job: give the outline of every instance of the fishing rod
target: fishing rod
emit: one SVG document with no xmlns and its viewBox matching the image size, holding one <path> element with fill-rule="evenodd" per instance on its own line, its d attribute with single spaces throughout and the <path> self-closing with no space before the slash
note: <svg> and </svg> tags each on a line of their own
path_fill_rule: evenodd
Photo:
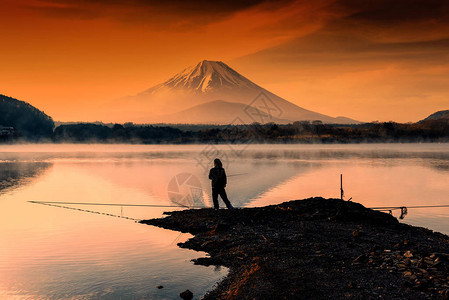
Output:
<svg viewBox="0 0 449 300">
<path fill-rule="evenodd" d="M 83 209 L 76 208 L 59 205 L 53 204 L 54 202 L 52 204 L 44 202 L 45 201 L 27 201 L 36 204 L 46 205 L 61 208 L 74 210 L 91 213 L 104 215 L 107 216 L 131 220 L 135 222 L 140 222 L 141 220 L 142 219 L 138 219 L 121 215 L 117 215 L 101 212 Z M 170 245 L 172 245 L 178 241 L 184 233 L 180 232 L 179 234 L 173 241 Z"/>
<path fill-rule="evenodd" d="M 373 207 L 369 209 L 371 209 L 381 211 L 388 211 L 392 216 L 392 211 L 395 210 L 399 210 L 400 208 L 401 213 L 399 217 L 399 219 L 404 219 L 408 212 L 409 207 L 410 208 L 414 209 L 427 208 L 442 208 L 449 207 L 449 205 L 418 205 L 416 206 L 403 206 L 393 207 L 395 206 L 389 207 Z"/>
<path fill-rule="evenodd" d="M 52 201 L 27 201 L 31 203 L 42 204 L 53 204 L 60 205 L 64 204 L 73 205 L 82 205 L 105 206 L 110 206 L 133 207 L 143 207 L 166 208 L 208 208 L 204 206 L 187 205 L 183 205 L 178 203 L 180 205 L 168 205 L 146 204 L 136 204 L 114 203 L 102 203 L 80 202 L 70 202 L 56 201 L 58 202 Z M 227 177 L 239 176 L 248 174 L 250 173 L 237 173 L 239 174 L 235 174 L 227 175 Z"/>
<path fill-rule="evenodd" d="M 28 201 L 28 202 L 36 204 L 51 206 L 61 208 L 74 210 L 91 213 L 104 215 L 107 216 L 132 220 L 136 222 L 142 221 L 140 220 L 142 219 L 131 218 L 133 217 L 128 217 L 121 215 L 120 216 L 118 215 L 112 214 L 96 211 L 89 210 L 71 207 L 60 205 L 54 204 L 59 202 L 54 202 L 34 201 Z"/>
<path fill-rule="evenodd" d="M 132 207 L 142 207 L 165 208 L 186 208 L 190 209 L 195 208 L 209 208 L 205 206 L 201 206 L 171 205 L 144 204 L 108 203 L 81 202 L 45 201 L 34 201 L 32 200 L 27 202 L 38 204 L 58 207 L 75 210 L 87 212 L 128 219 L 136 221 L 140 221 L 140 219 L 136 219 L 129 217 L 125 217 L 101 212 L 82 209 L 64 206 L 62 205 L 79 205 L 102 206 L 109 206 Z M 399 219 L 404 219 L 407 214 L 409 208 L 415 209 L 428 208 L 449 208 L 449 204 L 447 205 L 427 205 L 405 206 L 395 206 L 373 207 L 367 207 L 370 209 L 380 211 L 388 211 L 391 215 L 393 210 L 400 210 L 401 212 Z"/>
<path fill-rule="evenodd" d="M 416 206 L 405 206 L 408 208 L 434 208 L 449 207 L 449 205 L 420 205 Z M 406 207 L 404 206 L 393 206 L 389 207 L 370 207 L 370 209 L 379 210 L 399 209 L 402 207 Z"/>
<path fill-rule="evenodd" d="M 27 202 L 41 204 L 61 204 L 82 205 L 105 206 L 116 206 L 139 207 L 149 207 L 172 208 L 208 208 L 204 206 L 198 206 L 176 205 L 168 205 L 146 204 L 136 204 L 114 203 L 105 203 L 83 202 L 70 202 L 48 201 L 39 201 L 31 200 Z M 368 207 L 369 209 L 378 210 L 395 210 L 400 209 L 404 207 L 411 208 L 438 208 L 449 207 L 449 203 L 448 205 L 430 205 L 408 206 L 396 206 L 374 207 Z"/>
<path fill-rule="evenodd" d="M 31 203 L 42 204 L 55 204 L 82 205 L 104 206 L 117 206 L 138 207 L 149 207 L 170 208 L 207 208 L 204 206 L 196 206 L 174 205 L 167 205 L 145 204 L 136 204 L 114 203 L 104 203 L 82 202 L 75 202 L 43 201 L 27 201 Z"/>
<path fill-rule="evenodd" d="M 136 207 L 171 208 L 208 208 L 204 206 L 192 206 L 178 205 L 180 206 L 172 205 L 162 205 L 140 204 L 131 204 L 109 203 L 100 203 L 80 202 L 44 201 L 36 201 L 30 200 L 29 203 L 44 205 L 73 210 L 96 214 L 99 214 L 112 217 L 121 218 L 131 220 L 138 222 L 142 220 L 130 217 L 123 216 L 123 210 L 121 210 L 121 215 L 117 215 L 103 212 L 96 211 L 84 209 L 71 207 L 62 205 L 62 204 L 69 205 L 82 205 L 105 206 L 121 206 L 123 209 L 123 206 L 132 207 Z"/>
</svg>

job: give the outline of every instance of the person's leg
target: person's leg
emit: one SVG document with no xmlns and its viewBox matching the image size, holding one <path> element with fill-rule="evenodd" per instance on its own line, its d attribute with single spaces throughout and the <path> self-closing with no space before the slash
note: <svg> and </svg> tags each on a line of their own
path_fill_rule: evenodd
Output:
<svg viewBox="0 0 449 300">
<path fill-rule="evenodd" d="M 212 194 L 213 204 L 215 209 L 219 209 L 218 196 L 218 192 L 217 190 L 213 188 L 212 190 Z"/>
<path fill-rule="evenodd" d="M 224 188 L 220 189 L 219 193 L 223 201 L 226 205 L 226 206 L 228 209 L 232 209 L 233 207 L 228 199 L 226 192 Z"/>
</svg>

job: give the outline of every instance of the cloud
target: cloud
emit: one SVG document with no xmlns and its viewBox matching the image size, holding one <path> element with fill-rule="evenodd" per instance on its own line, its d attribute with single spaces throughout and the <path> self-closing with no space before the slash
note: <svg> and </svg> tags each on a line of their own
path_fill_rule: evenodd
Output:
<svg viewBox="0 0 449 300">
<path fill-rule="evenodd" d="M 36 98 L 39 91 L 42 103 L 50 103 L 49 98 L 62 107 L 66 104 L 58 99 L 105 99 L 136 92 L 161 81 L 186 65 L 205 59 L 223 60 L 259 84 L 307 108 L 332 115 L 344 115 L 363 120 L 383 119 L 411 120 L 410 109 L 400 111 L 412 100 L 416 117 L 424 109 L 436 109 L 449 99 L 449 13 L 449 1 L 445 0 L 234 0 L 205 1 L 107 0 L 3 0 L 0 12 L 0 30 L 5 46 L 0 57 L 4 71 L 0 77 L 16 93 L 28 89 L 27 98 Z M 394 102 L 403 116 L 396 118 L 394 109 L 381 110 Z"/>
<path fill-rule="evenodd" d="M 424 114 L 447 108 L 449 77 L 449 2 L 444 0 L 336 0 L 321 9 L 329 16 L 316 30 L 305 35 L 298 36 L 279 45 L 233 60 L 232 64 L 244 73 L 256 74 L 255 81 L 303 107 L 331 115 L 343 115 L 362 120 L 377 120 L 416 121 Z"/>
<path fill-rule="evenodd" d="M 385 42 L 410 41 L 416 41 L 440 39 L 449 37 L 449 2 L 444 0 L 381 0 L 373 1 L 339 0 L 334 3 L 334 9 L 347 11 L 348 15 L 344 17 L 336 20 L 333 24 L 329 24 L 328 30 L 332 32 L 343 32 L 349 35 L 360 36 L 367 38 Z"/>
<path fill-rule="evenodd" d="M 281 45 L 265 49 L 241 59 L 261 63 L 265 58 L 270 61 L 283 62 L 290 64 L 296 62 L 301 65 L 319 65 L 323 62 L 329 63 L 333 61 L 337 63 L 343 60 L 403 61 L 407 60 L 422 61 L 430 61 L 447 60 L 449 51 L 449 2 L 444 0 L 378 0 L 374 1 L 362 0 L 336 0 L 320 8 L 323 15 L 331 16 L 325 20 L 315 31 L 303 34 L 287 41 Z"/>
<path fill-rule="evenodd" d="M 26 6 L 47 16 L 56 18 L 73 19 L 110 18 L 128 23 L 143 23 L 151 25 L 155 25 L 163 23 L 172 23 L 198 25 L 205 24 L 216 21 L 237 12 L 261 5 L 266 5 L 283 6 L 292 0 L 220 0 L 216 1 L 200 0 L 193 1 L 177 0 L 166 1 L 148 0 L 80 0 L 76 1 L 70 0 L 35 0 L 33 1 L 24 1 Z"/>
<path fill-rule="evenodd" d="M 413 22 L 432 19 L 430 20 L 445 18 L 448 13 L 449 3 L 444 0 L 378 0 L 374 1 L 360 0 L 339 0 L 335 5 L 354 13 L 352 13 L 348 18 L 358 21 L 385 24 L 391 24 L 403 22 Z"/>
</svg>

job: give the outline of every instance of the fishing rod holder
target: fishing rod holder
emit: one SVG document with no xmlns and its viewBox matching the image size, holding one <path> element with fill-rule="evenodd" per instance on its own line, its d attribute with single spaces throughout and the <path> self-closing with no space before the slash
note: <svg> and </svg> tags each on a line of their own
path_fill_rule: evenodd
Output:
<svg viewBox="0 0 449 300">
<path fill-rule="evenodd" d="M 401 207 L 377 207 L 369 208 L 374 210 L 387 212 L 391 215 L 393 215 L 393 210 L 400 210 L 400 214 L 399 219 L 403 220 L 408 213 L 408 211 L 407 207 L 403 206 L 399 206 Z"/>
</svg>

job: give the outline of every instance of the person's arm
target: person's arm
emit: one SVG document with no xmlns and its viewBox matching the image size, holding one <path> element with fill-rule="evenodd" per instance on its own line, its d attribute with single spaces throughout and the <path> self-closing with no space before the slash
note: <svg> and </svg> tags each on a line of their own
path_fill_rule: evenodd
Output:
<svg viewBox="0 0 449 300">
<path fill-rule="evenodd" d="M 225 170 L 223 169 L 224 182 L 224 186 L 228 185 L 227 184 L 227 178 Z"/>
<path fill-rule="evenodd" d="M 213 180 L 211 179 L 213 179 L 212 172 L 212 168 L 209 173 L 209 179 Z"/>
</svg>

